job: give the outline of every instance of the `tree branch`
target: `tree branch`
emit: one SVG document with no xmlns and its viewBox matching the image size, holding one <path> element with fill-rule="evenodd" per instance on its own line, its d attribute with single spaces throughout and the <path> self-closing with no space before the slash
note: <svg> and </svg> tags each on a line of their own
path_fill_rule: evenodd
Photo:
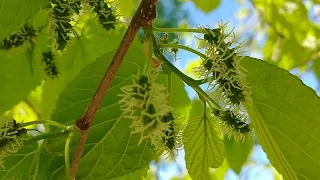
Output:
<svg viewBox="0 0 320 180">
<path fill-rule="evenodd" d="M 82 154 L 89 131 L 88 131 L 91 126 L 94 116 L 98 109 L 101 103 L 106 92 L 110 86 L 130 46 L 134 38 L 140 27 L 145 26 L 151 26 L 152 22 L 156 17 L 156 6 L 157 0 L 142 0 L 136 12 L 131 21 L 118 49 L 113 58 L 111 63 L 108 68 L 102 80 L 91 101 L 86 110 L 82 116 L 76 120 L 76 124 L 75 128 L 81 132 L 81 134 L 71 167 L 70 173 L 71 179 L 75 179 Z"/>
</svg>

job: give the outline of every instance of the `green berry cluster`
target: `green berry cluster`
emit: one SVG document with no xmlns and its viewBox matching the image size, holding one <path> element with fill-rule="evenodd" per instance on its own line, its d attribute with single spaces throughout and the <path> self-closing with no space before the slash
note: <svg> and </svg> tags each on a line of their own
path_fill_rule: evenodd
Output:
<svg viewBox="0 0 320 180">
<path fill-rule="evenodd" d="M 2 118 L 0 120 L 0 165 L 2 165 L 2 159 L 9 155 L 9 154 L 17 152 L 23 145 L 23 142 L 29 138 L 29 136 L 27 133 L 27 129 L 18 126 L 21 123 L 17 123 L 14 119 Z"/>
<path fill-rule="evenodd" d="M 240 62 L 243 57 L 240 51 L 241 45 L 235 45 L 235 38 L 232 31 L 229 33 L 225 33 L 226 24 L 220 24 L 218 28 L 214 29 L 200 27 L 201 32 L 204 34 L 203 37 L 201 47 L 205 49 L 205 55 L 207 58 L 202 60 L 201 66 L 196 68 L 199 74 L 208 84 L 208 89 L 217 95 L 217 99 L 221 105 L 221 109 L 214 109 L 213 113 L 220 123 L 220 128 L 223 133 L 228 136 L 234 136 L 235 140 L 243 140 L 251 133 L 249 125 L 247 122 L 247 117 L 240 111 L 241 103 L 251 103 L 251 92 L 245 80 L 245 69 L 241 66 Z"/>
<path fill-rule="evenodd" d="M 246 99 L 249 93 L 245 82 L 244 81 L 244 77 L 240 63 L 242 57 L 239 53 L 240 46 L 232 47 L 234 41 L 226 42 L 230 35 L 224 33 L 224 25 L 219 28 L 215 29 L 203 28 L 205 45 L 206 49 L 206 55 L 209 57 L 202 62 L 202 71 L 200 75 L 205 77 L 210 83 L 210 86 L 216 87 L 217 85 L 221 89 L 225 97 L 229 100 L 231 104 L 238 105 L 242 102 L 246 101 Z"/>
<path fill-rule="evenodd" d="M 244 140 L 247 135 L 249 135 L 250 131 L 250 129 L 249 125 L 245 122 L 247 118 L 243 115 L 236 115 L 230 110 L 223 111 L 216 109 L 213 112 L 214 115 L 219 118 L 223 128 L 223 132 L 230 136 L 234 135 L 234 137 L 239 139 L 240 140 Z"/>
<path fill-rule="evenodd" d="M 150 71 L 152 72 L 139 74 L 133 76 L 133 84 L 121 88 L 123 94 L 119 95 L 123 98 L 120 101 L 122 111 L 128 118 L 132 119 L 132 123 L 133 133 L 141 133 L 140 143 L 146 139 L 151 141 L 154 146 L 155 150 L 159 151 L 168 150 L 173 150 L 181 144 L 178 134 L 175 128 L 174 119 L 171 107 L 169 106 L 167 94 L 164 93 L 165 87 L 155 82 L 158 72 L 156 71 Z"/>
<path fill-rule="evenodd" d="M 41 53 L 43 58 L 42 59 L 45 65 L 45 69 L 44 69 L 46 74 L 53 79 L 57 77 L 58 75 L 58 70 L 55 64 L 54 59 L 54 55 L 52 51 L 50 50 L 46 52 Z"/>
<path fill-rule="evenodd" d="M 74 33 L 72 29 L 73 27 L 71 23 L 73 20 L 72 16 L 73 18 L 74 13 L 80 13 L 81 7 L 81 1 L 79 0 L 51 0 L 52 6 L 51 19 L 53 22 L 53 26 L 54 24 L 53 30 L 55 33 L 55 37 L 57 45 L 57 49 L 59 50 L 63 50 L 70 39 L 70 34 Z"/>
<path fill-rule="evenodd" d="M 21 46 L 27 41 L 29 42 L 35 37 L 38 35 L 37 30 L 27 24 L 26 23 L 23 27 L 16 32 L 5 39 L 4 39 L 0 45 L 0 49 L 6 49 L 6 50 Z"/>
<path fill-rule="evenodd" d="M 175 136 L 176 132 L 175 131 L 174 117 L 171 111 L 167 115 L 163 116 L 162 121 L 163 122 L 168 123 L 168 130 L 167 128 L 164 132 L 166 136 L 165 136 L 162 138 L 163 142 L 165 145 L 169 150 L 173 150 L 174 149 L 176 145 Z"/>
<path fill-rule="evenodd" d="M 115 27 L 117 20 L 117 16 L 115 12 L 112 8 L 110 4 L 104 0 L 89 0 L 89 5 L 93 8 L 93 12 L 96 13 L 98 19 L 100 23 L 106 30 L 115 29 Z"/>
</svg>

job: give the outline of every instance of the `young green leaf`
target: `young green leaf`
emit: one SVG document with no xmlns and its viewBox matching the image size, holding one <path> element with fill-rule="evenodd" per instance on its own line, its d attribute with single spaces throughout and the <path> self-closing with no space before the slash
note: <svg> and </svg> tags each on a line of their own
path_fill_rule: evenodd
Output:
<svg viewBox="0 0 320 180">
<path fill-rule="evenodd" d="M 320 149 L 320 132 L 319 128 L 320 124 L 320 99 L 312 89 L 304 85 L 299 79 L 283 69 L 273 66 L 261 60 L 248 57 L 245 57 L 242 64 L 247 71 L 247 80 L 252 90 L 253 105 L 245 105 L 249 115 L 259 142 L 268 156 L 272 164 L 284 178 L 292 180 L 297 179 L 317 179 L 320 166 L 320 154 L 318 153 Z"/>
<path fill-rule="evenodd" d="M 184 132 L 185 139 L 184 143 L 185 153 L 186 166 L 188 170 L 190 176 L 195 180 L 201 180 L 209 178 L 209 168 L 216 168 L 220 166 L 223 162 L 225 157 L 224 145 L 217 130 L 217 123 L 209 114 L 204 112 L 204 107 L 202 102 L 198 100 L 194 100 L 192 104 L 192 108 L 188 124 Z"/>
<path fill-rule="evenodd" d="M 251 152 L 253 145 L 253 138 L 247 139 L 242 143 L 243 142 L 237 142 L 232 139 L 226 138 L 225 136 L 224 141 L 226 152 L 226 154 L 229 166 L 238 174 L 239 174 L 242 168 L 242 167 L 247 160 Z"/>
</svg>

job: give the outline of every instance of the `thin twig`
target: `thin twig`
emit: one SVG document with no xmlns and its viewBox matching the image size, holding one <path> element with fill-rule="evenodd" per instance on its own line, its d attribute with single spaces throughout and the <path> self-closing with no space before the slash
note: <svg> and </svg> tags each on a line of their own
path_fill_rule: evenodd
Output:
<svg viewBox="0 0 320 180">
<path fill-rule="evenodd" d="M 70 174 L 71 179 L 75 179 L 82 154 L 88 134 L 88 131 L 91 126 L 94 116 L 98 109 L 108 88 L 109 88 L 126 54 L 134 38 L 140 27 L 145 26 L 151 26 L 152 22 L 156 17 L 156 6 L 157 0 L 142 0 L 124 36 L 118 49 L 113 58 L 111 63 L 108 68 L 101 82 L 92 99 L 85 112 L 81 117 L 77 119 L 76 124 L 77 130 L 81 131 L 81 134 L 71 167 Z"/>
</svg>

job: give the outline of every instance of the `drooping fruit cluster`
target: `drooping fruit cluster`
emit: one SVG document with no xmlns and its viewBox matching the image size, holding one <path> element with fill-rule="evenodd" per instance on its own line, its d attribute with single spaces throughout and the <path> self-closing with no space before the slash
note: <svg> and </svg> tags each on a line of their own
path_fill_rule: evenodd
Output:
<svg viewBox="0 0 320 180">
<path fill-rule="evenodd" d="M 54 37 L 56 40 L 56 49 L 59 50 L 63 50 L 70 39 L 71 34 L 75 35 L 73 29 L 72 30 L 73 27 L 71 23 L 73 21 L 73 17 L 74 13 L 78 13 L 79 15 L 81 8 L 81 1 L 79 0 L 51 0 L 52 5 L 51 18 L 50 18 L 52 22 L 51 23 L 53 26 Z"/>
<path fill-rule="evenodd" d="M 27 24 L 25 24 L 22 28 L 5 39 L 3 41 L 0 45 L 0 49 L 5 49 L 7 50 L 16 47 L 22 46 L 26 41 L 30 43 L 31 40 L 32 42 L 32 38 L 36 37 L 38 34 L 36 29 Z"/>
<path fill-rule="evenodd" d="M 156 147 L 162 147 L 158 149 L 161 150 L 165 150 L 170 151 L 175 150 L 182 147 L 183 142 L 182 139 L 182 135 L 180 131 L 178 130 L 174 121 L 176 119 L 171 111 L 168 114 L 162 117 L 162 122 L 167 123 L 168 123 L 168 127 L 164 132 L 165 136 L 162 137 L 162 140 L 161 145 L 159 141 L 158 143 L 160 144 Z"/>
<path fill-rule="evenodd" d="M 173 150 L 175 146 L 175 135 L 174 118 L 172 112 L 169 112 L 167 115 L 163 116 L 162 121 L 169 124 L 168 127 L 164 132 L 166 136 L 162 138 L 164 144 L 169 150 Z"/>
<path fill-rule="evenodd" d="M 27 129 L 19 127 L 20 122 L 19 124 L 13 119 L 3 118 L 3 116 L 0 120 L 0 164 L 2 167 L 2 160 L 7 156 L 18 151 L 23 145 L 23 142 L 29 138 L 29 136 L 27 133 Z"/>
<path fill-rule="evenodd" d="M 202 64 L 197 69 L 201 77 L 202 77 L 209 82 L 209 89 L 221 89 L 224 97 L 228 99 L 230 103 L 229 106 L 235 105 L 239 105 L 241 102 L 250 101 L 250 90 L 247 85 L 245 81 L 244 74 L 244 69 L 241 67 L 240 62 L 243 57 L 239 51 L 240 45 L 234 45 L 235 38 L 230 36 L 232 32 L 225 34 L 226 24 L 222 24 L 218 29 L 201 28 L 204 34 L 204 37 L 202 47 L 205 48 L 205 54 L 208 58 L 203 60 Z M 227 40 L 232 37 L 231 41 Z"/>
<path fill-rule="evenodd" d="M 172 118 L 168 116 L 171 109 L 168 104 L 167 95 L 164 93 L 165 87 L 155 82 L 157 75 L 157 71 L 152 71 L 152 72 L 135 75 L 133 77 L 133 84 L 121 88 L 123 94 L 119 95 L 123 98 L 120 101 L 122 111 L 128 118 L 132 119 L 132 126 L 133 130 L 132 133 L 141 133 L 141 137 L 139 143 L 140 144 L 143 140 L 147 139 L 151 140 L 151 142 L 157 150 L 163 149 L 161 144 L 167 144 L 163 139 L 167 140 L 167 135 L 170 130 L 171 133 L 170 126 L 171 122 L 168 121 Z"/>
<path fill-rule="evenodd" d="M 213 113 L 219 121 L 221 131 L 229 137 L 234 136 L 235 140 L 244 140 L 250 133 L 249 125 L 246 121 L 247 117 L 240 111 L 241 103 L 251 103 L 251 92 L 245 80 L 245 69 L 241 67 L 240 62 L 243 57 L 239 50 L 242 45 L 234 45 L 235 37 L 231 35 L 234 32 L 226 33 L 225 34 L 226 24 L 220 24 L 217 29 L 212 29 L 200 27 L 200 29 L 204 35 L 202 41 L 200 48 L 204 48 L 206 59 L 203 59 L 201 66 L 196 68 L 196 69 L 199 74 L 208 84 L 208 88 L 211 93 L 217 94 L 217 98 L 213 97 L 221 104 L 221 109 L 214 109 Z"/>
<path fill-rule="evenodd" d="M 93 8 L 93 12 L 97 14 L 96 15 L 101 25 L 107 30 L 114 29 L 117 21 L 117 16 L 114 9 L 113 10 L 110 4 L 104 0 L 89 0 L 89 5 Z"/>
<path fill-rule="evenodd" d="M 243 114 L 236 114 L 230 110 L 220 111 L 222 110 L 214 109 L 213 113 L 215 117 L 219 118 L 219 122 L 221 131 L 225 133 L 224 134 L 230 137 L 233 136 L 236 141 L 239 140 L 243 141 L 247 138 L 246 137 L 250 136 L 250 128 L 248 124 L 246 123 L 247 117 Z"/>
<path fill-rule="evenodd" d="M 50 50 L 46 52 L 41 53 L 43 58 L 42 59 L 45 65 L 45 69 L 44 69 L 46 74 L 53 79 L 57 77 L 58 75 L 58 71 L 56 65 L 54 61 L 54 55 L 52 51 Z"/>
</svg>

